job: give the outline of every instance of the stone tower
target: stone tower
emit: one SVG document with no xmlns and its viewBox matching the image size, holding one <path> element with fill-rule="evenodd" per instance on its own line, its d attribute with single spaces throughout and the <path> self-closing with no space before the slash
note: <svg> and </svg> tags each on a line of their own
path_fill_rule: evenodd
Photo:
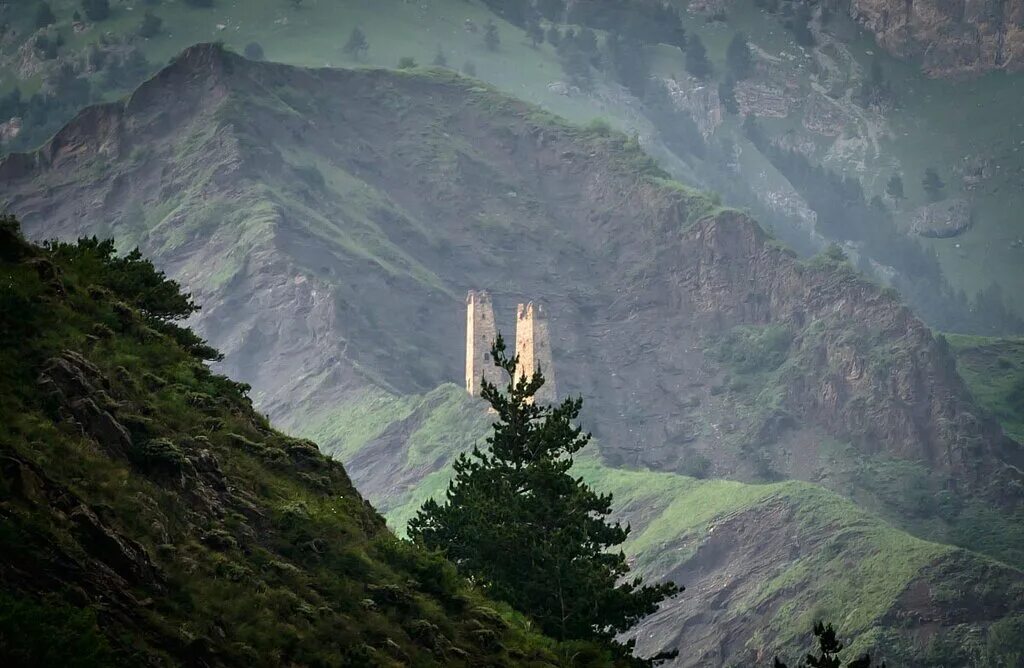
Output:
<svg viewBox="0 0 1024 668">
<path fill-rule="evenodd" d="M 516 350 L 520 360 L 519 368 L 521 375 L 531 375 L 539 366 L 545 377 L 545 383 L 534 398 L 541 404 L 553 404 L 557 397 L 548 321 L 546 313 L 541 305 L 531 302 L 527 304 L 519 304 L 517 309 Z"/>
<path fill-rule="evenodd" d="M 467 310 L 466 333 L 466 359 L 465 372 L 466 390 L 470 395 L 479 396 L 481 389 L 480 384 L 481 378 L 486 378 L 490 383 L 502 384 L 501 372 L 493 363 L 490 352 L 497 333 L 491 297 L 488 292 L 470 290 L 466 298 Z"/>
</svg>

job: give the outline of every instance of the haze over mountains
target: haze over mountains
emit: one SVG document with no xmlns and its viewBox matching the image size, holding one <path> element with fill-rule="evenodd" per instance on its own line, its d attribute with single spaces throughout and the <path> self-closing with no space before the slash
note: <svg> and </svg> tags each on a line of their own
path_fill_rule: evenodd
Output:
<svg viewBox="0 0 1024 668">
<path fill-rule="evenodd" d="M 926 497 L 952 485 L 960 499 L 945 517 L 908 503 L 903 483 L 867 506 L 924 537 L 944 539 L 993 499 L 1004 505 L 1009 548 L 979 540 L 972 548 L 1018 560 L 1020 538 L 1012 524 L 1021 448 L 974 401 L 955 371 L 949 345 L 937 341 L 892 294 L 856 276 L 838 255 L 805 263 L 767 237 L 755 222 L 671 181 L 626 138 L 599 127 L 581 130 L 453 74 L 299 69 L 244 60 L 211 45 L 191 48 L 123 103 L 90 108 L 34 154 L 9 156 L 0 166 L 10 204 L 33 237 L 109 234 L 140 247 L 187 286 L 204 306 L 194 324 L 226 356 L 223 369 L 254 386 L 254 398 L 276 421 L 316 438 L 345 461 L 359 489 L 393 518 L 408 517 L 409 505 L 443 484 L 446 463 L 457 449 L 481 442 L 487 416 L 459 389 L 433 388 L 461 377 L 464 290 L 486 285 L 499 303 L 535 295 L 548 304 L 560 387 L 585 395 L 604 464 L 589 461 L 591 475 L 611 486 L 637 533 L 630 546 L 642 571 L 692 584 L 690 596 L 644 624 L 642 647 L 660 650 L 684 639 L 695 645 L 679 665 L 732 660 L 788 641 L 792 614 L 771 612 L 798 592 L 802 615 L 812 615 L 815 597 L 865 608 L 848 630 L 862 650 L 884 629 L 893 653 L 916 651 L 889 635 L 908 604 L 920 620 L 950 568 L 968 581 L 1003 580 L 1006 598 L 976 600 L 968 585 L 958 606 L 987 612 L 960 618 L 946 609 L 934 623 L 966 632 L 1011 615 L 1020 570 L 912 538 L 817 487 L 707 483 L 669 474 L 616 472 L 607 465 L 755 481 L 802 477 L 869 500 L 884 481 L 839 475 L 850 464 L 912 475 Z M 832 563 L 859 555 L 873 565 L 865 572 L 837 573 Z M 849 544 L 832 557 L 824 547 L 837 526 L 847 527 Z M 886 583 L 867 603 L 853 585 L 858 577 Z M 911 557 L 897 568 L 880 555 L 889 549 Z M 789 577 L 804 583 L 795 591 L 764 584 Z M 933 592 L 921 600 L 903 597 L 912 586 Z M 752 627 L 765 634 L 760 648 L 748 644 Z M 774 527 L 770 536 L 743 530 L 753 525 Z M 684 499 L 700 513 L 678 517 Z"/>
<path fill-rule="evenodd" d="M 968 324 L 954 331 L 1014 332 L 1014 299 L 959 301 L 944 280 L 979 261 L 939 244 L 992 243 L 993 201 L 1011 198 L 1010 158 L 985 158 L 971 205 L 977 219 L 958 237 L 924 242 L 951 254 L 939 263 L 910 242 L 909 204 L 869 202 L 899 160 L 917 163 L 892 136 L 908 110 L 854 101 L 854 89 L 869 78 L 854 45 L 818 6 L 810 23 L 818 42 L 794 61 L 757 48 L 757 76 L 737 85 L 737 98 L 760 126 L 693 100 L 713 85 L 680 77 L 672 98 L 698 128 L 719 122 L 687 149 L 670 136 L 683 117 L 659 118 L 651 99 L 641 111 L 621 85 L 600 81 L 593 91 L 563 95 L 529 79 L 521 94 L 579 119 L 598 108 L 612 121 L 576 125 L 448 68 L 305 68 L 248 60 L 214 44 L 191 46 L 124 99 L 86 108 L 40 148 L 0 159 L 3 206 L 19 217 L 29 238 L 113 237 L 123 249 L 137 245 L 203 305 L 190 324 L 226 356 L 216 369 L 251 385 L 256 408 L 343 462 L 354 484 L 399 533 L 421 502 L 444 491 L 453 456 L 483 442 L 491 419 L 462 388 L 466 290 L 487 288 L 495 298 L 499 329 L 511 336 L 513 306 L 530 298 L 543 301 L 549 315 L 559 392 L 585 398 L 584 421 L 597 443 L 576 467 L 597 489 L 614 493 L 617 514 L 634 527 L 625 549 L 638 573 L 684 583 L 688 589 L 635 631 L 642 654 L 680 646 L 679 666 L 750 665 L 801 643 L 814 619 L 832 619 L 850 644 L 847 655 L 869 650 L 897 666 L 1013 665 L 1024 650 L 1007 639 L 1024 633 L 1024 512 L 1022 508 L 1024 355 L 1017 340 L 937 334 L 921 321 Z M 923 65 L 932 75 L 1015 69 L 1013 12 L 967 26 L 922 3 L 901 23 L 886 7 L 853 3 L 843 10 L 877 32 L 883 46 L 908 57 L 934 42 Z M 483 4 L 436 4 L 422 19 L 458 35 L 449 50 L 469 49 L 462 11 L 500 21 L 504 57 L 552 65 L 550 46 L 534 50 Z M 1013 286 L 1013 247 L 1004 243 L 995 261 L 961 284 Z M 820 84 L 840 81 L 838 134 L 822 125 Z M 808 96 L 781 117 L 771 111 L 773 85 L 795 80 L 785 99 Z M 864 178 L 865 188 L 800 166 L 818 160 Z M 480 75 L 511 88 L 499 59 L 480 50 Z M 673 88 L 663 70 L 670 48 L 651 44 L 654 80 Z M 775 15 L 740 5 L 725 8 L 736 25 Z M 819 196 L 834 185 L 850 197 L 838 208 Z M 886 62 L 886 74 L 938 90 Z M 1006 78 L 998 89 L 1011 100 L 1016 79 Z M 395 7 L 396 26 L 416 9 Z M 717 19 L 691 32 L 722 30 Z M 417 36 L 408 49 L 435 49 Z M 723 199 L 692 185 L 722 189 Z"/>
</svg>

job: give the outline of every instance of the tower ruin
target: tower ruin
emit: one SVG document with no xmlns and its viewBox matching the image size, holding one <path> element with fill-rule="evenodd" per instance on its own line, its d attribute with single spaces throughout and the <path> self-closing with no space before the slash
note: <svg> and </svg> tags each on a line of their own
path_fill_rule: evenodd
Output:
<svg viewBox="0 0 1024 668">
<path fill-rule="evenodd" d="M 547 314 L 541 305 L 530 302 L 526 304 L 519 304 L 517 308 L 516 352 L 519 356 L 519 373 L 523 376 L 532 375 L 539 367 L 544 375 L 546 384 L 536 393 L 535 400 L 540 403 L 545 404 L 555 403 L 557 397 Z"/>
<path fill-rule="evenodd" d="M 479 396 L 481 391 L 481 379 L 485 377 L 488 382 L 498 384 L 502 382 L 500 370 L 495 366 L 491 357 L 491 347 L 496 338 L 497 332 L 491 298 L 488 292 L 469 290 L 467 297 L 466 346 L 465 385 L 468 393 L 473 396 Z"/>
</svg>

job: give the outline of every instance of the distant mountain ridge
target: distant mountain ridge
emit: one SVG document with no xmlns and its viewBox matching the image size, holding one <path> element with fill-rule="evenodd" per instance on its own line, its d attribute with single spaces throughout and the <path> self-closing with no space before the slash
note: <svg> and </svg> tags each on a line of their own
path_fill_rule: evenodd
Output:
<svg viewBox="0 0 1024 668">
<path fill-rule="evenodd" d="M 452 73 L 310 70 L 247 61 L 210 45 L 189 49 L 123 103 L 90 108 L 35 153 L 12 155 L 0 162 L 9 208 L 24 219 L 28 233 L 37 237 L 110 234 L 151 254 L 206 305 L 195 324 L 226 356 L 225 369 L 252 384 L 262 408 L 284 421 L 315 388 L 320 401 L 369 386 L 400 392 L 421 391 L 462 375 L 462 297 L 468 287 L 489 287 L 498 302 L 535 294 L 550 303 L 554 355 L 569 392 L 585 392 L 594 410 L 594 428 L 608 448 L 644 443 L 641 462 L 674 470 L 684 450 L 713 454 L 728 437 L 700 431 L 701 423 L 742 420 L 732 430 L 762 433 L 764 445 L 797 437 L 805 421 L 874 452 L 920 461 L 966 483 L 1020 460 L 1020 449 L 974 409 L 948 354 L 896 299 L 842 269 L 841 263 L 809 265 L 774 247 L 755 224 L 670 181 L 627 139 L 603 131 L 585 132 Z M 730 370 L 699 351 L 737 326 L 785 327 L 791 342 L 781 354 L 802 362 L 790 365 L 779 405 L 741 417 L 715 388 Z M 979 449 L 968 467 L 961 443 L 976 437 Z M 711 471 L 723 475 L 743 467 L 724 458 Z M 887 357 L 901 362 L 886 369 L 871 360 Z"/>
</svg>

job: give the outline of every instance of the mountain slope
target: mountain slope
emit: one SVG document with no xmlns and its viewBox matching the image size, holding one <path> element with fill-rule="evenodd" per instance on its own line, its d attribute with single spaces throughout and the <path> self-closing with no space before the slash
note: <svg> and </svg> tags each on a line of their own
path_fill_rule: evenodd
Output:
<svg viewBox="0 0 1024 668">
<path fill-rule="evenodd" d="M 1006 629 L 1016 634 L 1024 620 L 1024 609 L 1017 601 L 1024 592 L 1024 574 L 1018 569 L 964 550 L 914 538 L 817 485 L 795 482 L 753 485 L 649 471 L 614 469 L 591 455 L 581 457 L 573 470 L 598 489 L 614 494 L 616 516 L 632 525 L 632 533 L 624 548 L 635 571 L 651 579 L 670 578 L 687 586 L 685 593 L 642 622 L 635 633 L 642 654 L 678 647 L 682 652 L 675 666 L 760 665 L 803 645 L 815 619 L 832 619 L 849 646 L 848 656 L 868 651 L 892 665 L 1011 665 L 1018 647 L 999 638 Z M 351 434 L 343 453 L 358 486 L 366 491 L 399 533 L 426 498 L 441 498 L 451 477 L 450 460 L 455 454 L 483 444 L 491 424 L 482 402 L 470 398 L 459 388 L 449 384 L 421 397 L 404 397 L 390 404 L 382 396 L 355 406 L 334 424 Z M 329 439 L 331 424 L 312 424 L 309 432 Z M 376 436 L 370 426 L 384 425 Z M 995 517 L 985 521 L 994 529 Z"/>
<path fill-rule="evenodd" d="M 525 619 L 482 598 L 444 561 L 396 540 L 351 484 L 341 465 L 321 455 L 314 444 L 278 433 L 250 406 L 245 387 L 208 371 L 193 335 L 147 316 L 147 304 L 95 249 L 70 247 L 44 250 L 21 241 L 13 219 L 0 220 L 2 399 L 0 406 L 0 657 L 5 665 L 249 665 L 564 665 L 563 652 L 587 652 L 596 666 L 611 663 L 582 645 L 564 649 L 530 631 Z"/>
<path fill-rule="evenodd" d="M 972 333 L 1008 333 L 1020 330 L 1019 257 L 1024 245 L 1016 225 L 1019 128 L 1003 112 L 1017 105 L 1024 78 L 1003 76 L 967 82 L 927 79 L 916 66 L 881 53 L 895 41 L 953 68 L 983 71 L 994 54 L 1012 69 L 1019 30 L 1013 28 L 1015 8 L 981 5 L 967 9 L 924 1 L 903 8 L 884 2 L 815 3 L 803 39 L 795 38 L 805 2 L 675 3 L 681 27 L 707 44 L 713 77 L 706 81 L 688 75 L 683 51 L 656 26 L 661 3 L 573 3 L 571 12 L 546 4 L 544 26 L 553 37 L 536 43 L 515 22 L 515 8 L 481 0 L 298 2 L 250 0 L 243 5 L 217 0 L 204 7 L 185 2 L 169 2 L 145 9 L 114 3 L 108 18 L 82 21 L 79 0 L 49 0 L 56 23 L 39 28 L 36 2 L 9 3 L 3 8 L 6 31 L 0 44 L 0 100 L 0 151 L 35 147 L 89 102 L 115 99 L 136 86 L 181 49 L 198 41 L 219 40 L 235 51 L 296 65 L 394 66 L 401 57 L 471 72 L 506 92 L 582 123 L 599 116 L 638 139 L 677 180 L 719 192 L 731 205 L 749 207 L 761 222 L 800 249 L 821 248 L 829 239 L 845 244 L 862 266 L 903 290 L 911 303 L 934 327 Z M 822 193 L 786 172 L 748 139 L 740 121 L 749 113 L 765 125 L 773 142 L 795 149 L 816 163 L 864 185 L 864 212 L 841 225 L 812 201 Z M 925 168 L 938 168 L 947 186 L 942 193 L 970 215 L 957 239 L 913 239 L 918 206 L 929 201 L 919 184 Z M 584 75 L 572 69 L 572 51 L 550 31 L 580 34 L 584 27 L 596 29 L 598 52 Z M 753 71 L 738 78 L 726 61 L 727 44 L 743 33 L 753 51 Z M 629 38 L 628 51 L 650 66 L 618 68 L 605 32 L 621 29 Z M 365 31 L 370 48 L 356 58 L 342 50 L 345 37 L 355 26 Z M 902 175 L 907 197 L 891 199 L 884 193 L 888 179 Z M 495 24 L 501 42 L 494 51 L 484 43 L 482 25 Z M 161 21 L 156 33 L 139 34 L 144 11 Z M 628 70 L 650 77 L 645 85 L 621 75 Z M 864 23 L 878 29 L 881 46 L 862 29 Z M 886 241 L 864 244 L 864 237 L 881 232 Z M 866 210 L 874 194 L 885 213 Z M 736 109 L 727 102 L 729 88 L 735 88 Z"/>
<path fill-rule="evenodd" d="M 881 452 L 918 462 L 974 488 L 1020 460 L 1020 448 L 975 411 L 947 353 L 897 299 L 829 260 L 804 264 L 778 247 L 745 216 L 717 211 L 709 199 L 669 181 L 634 144 L 600 127 L 583 131 L 451 73 L 309 70 L 247 61 L 207 45 L 191 49 L 123 103 L 88 109 L 37 153 L 11 155 L 0 164 L 10 210 L 22 216 L 30 236 L 110 234 L 151 254 L 206 305 L 195 324 L 226 356 L 224 369 L 253 385 L 260 406 L 288 424 L 314 389 L 320 408 L 372 387 L 398 392 L 425 391 L 462 373 L 462 295 L 472 287 L 492 290 L 505 331 L 514 300 L 540 299 L 549 303 L 560 386 L 590 397 L 594 430 L 614 455 L 642 443 L 641 462 L 677 471 L 687 454 L 723 454 L 711 470 L 717 475 L 808 475 L 774 449 L 804 446 L 822 430 L 870 455 Z M 743 399 L 725 361 L 704 353 L 739 326 L 785 329 L 778 397 L 759 395 L 750 410 L 736 411 Z M 764 451 L 759 472 L 744 468 L 751 447 Z"/>
</svg>

